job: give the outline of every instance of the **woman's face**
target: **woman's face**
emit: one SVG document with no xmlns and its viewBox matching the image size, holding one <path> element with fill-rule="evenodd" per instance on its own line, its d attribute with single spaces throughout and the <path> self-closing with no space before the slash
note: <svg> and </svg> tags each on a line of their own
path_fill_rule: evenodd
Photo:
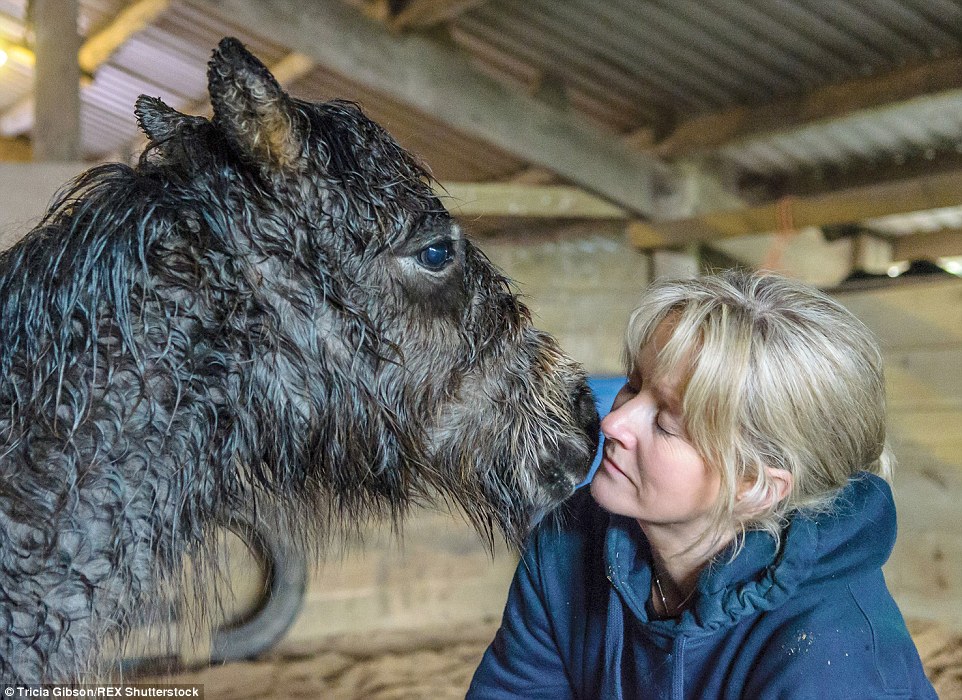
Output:
<svg viewBox="0 0 962 700">
<path fill-rule="evenodd" d="M 706 465 L 688 439 L 681 413 L 681 391 L 685 368 L 681 366 L 654 384 L 652 375 L 657 355 L 671 336 L 672 325 L 663 321 L 640 354 L 639 363 L 613 402 L 612 411 L 600 422 L 604 440 L 603 460 L 591 483 L 591 492 L 596 501 L 609 512 L 635 518 L 643 525 L 692 527 L 692 532 L 701 533 L 707 525 L 707 516 L 719 495 L 721 477 Z"/>
</svg>

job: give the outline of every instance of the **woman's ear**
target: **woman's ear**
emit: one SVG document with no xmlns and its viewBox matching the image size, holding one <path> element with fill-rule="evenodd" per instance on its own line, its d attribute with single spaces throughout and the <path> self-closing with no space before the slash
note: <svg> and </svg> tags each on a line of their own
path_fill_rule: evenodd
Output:
<svg viewBox="0 0 962 700">
<path fill-rule="evenodd" d="M 794 486 L 794 479 L 793 474 L 789 471 L 784 469 L 769 467 L 765 467 L 771 485 L 770 494 L 772 501 L 769 506 L 773 507 L 784 500 L 789 497 Z"/>
<path fill-rule="evenodd" d="M 790 495 L 794 485 L 794 478 L 791 472 L 785 469 L 770 467 L 763 467 L 766 477 L 765 481 L 746 478 L 740 485 L 736 496 L 736 500 L 742 511 L 746 513 L 749 517 L 772 510 Z"/>
</svg>

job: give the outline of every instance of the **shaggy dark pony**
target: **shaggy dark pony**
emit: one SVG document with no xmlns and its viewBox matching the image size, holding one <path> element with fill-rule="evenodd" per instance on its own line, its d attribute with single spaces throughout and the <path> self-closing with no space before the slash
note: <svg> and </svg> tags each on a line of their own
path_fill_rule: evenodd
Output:
<svg viewBox="0 0 962 700">
<path fill-rule="evenodd" d="M 505 279 L 463 235 L 435 196 L 425 169 L 349 102 L 312 104 L 287 96 L 262 64 L 233 39 L 223 40 L 208 66 L 213 120 L 180 114 L 156 99 L 140 97 L 136 112 L 150 143 L 134 169 L 117 163 L 93 168 L 69 186 L 39 225 L 0 260 L 0 683 L 91 680 L 106 668 L 109 645 L 121 642 L 165 586 L 176 585 L 185 559 L 201 552 L 211 526 L 241 513 L 259 523 L 269 518 L 297 546 L 338 537 L 370 517 L 401 518 L 413 504 L 440 500 L 456 505 L 489 538 L 494 525 L 518 542 L 534 519 L 568 495 L 585 474 L 596 444 L 597 418 L 583 372 L 531 320 Z"/>
</svg>

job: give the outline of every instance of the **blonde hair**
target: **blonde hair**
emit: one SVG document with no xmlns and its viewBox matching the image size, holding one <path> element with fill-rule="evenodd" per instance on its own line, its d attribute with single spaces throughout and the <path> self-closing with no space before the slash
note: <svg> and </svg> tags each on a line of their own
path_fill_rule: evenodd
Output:
<svg viewBox="0 0 962 700">
<path fill-rule="evenodd" d="M 828 510 L 838 490 L 862 469 L 889 479 L 894 462 L 886 445 L 884 380 L 879 346 L 870 330 L 842 305 L 810 286 L 776 275 L 729 271 L 693 279 L 655 282 L 647 291 L 642 304 L 631 315 L 626 335 L 626 364 L 629 371 L 638 366 L 640 354 L 662 322 L 669 322 L 671 336 L 654 363 L 654 382 L 676 367 L 683 367 L 682 414 L 689 439 L 704 461 L 720 475 L 721 491 L 703 540 L 736 527 L 738 551 L 746 530 L 767 530 L 778 540 L 787 516 L 798 509 Z M 779 501 L 766 466 L 790 471 L 795 482 L 788 496 Z"/>
</svg>

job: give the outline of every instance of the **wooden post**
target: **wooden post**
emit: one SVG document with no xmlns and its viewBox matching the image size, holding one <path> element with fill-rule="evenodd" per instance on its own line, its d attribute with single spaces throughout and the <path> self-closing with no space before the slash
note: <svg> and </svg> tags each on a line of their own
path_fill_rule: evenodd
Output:
<svg viewBox="0 0 962 700">
<path fill-rule="evenodd" d="M 75 161 L 80 159 L 80 73 L 78 59 L 80 41 L 77 29 L 78 0 L 33 0 L 35 32 L 36 58 L 34 77 L 35 113 L 33 136 L 33 151 L 35 160 L 48 161 Z"/>
</svg>

